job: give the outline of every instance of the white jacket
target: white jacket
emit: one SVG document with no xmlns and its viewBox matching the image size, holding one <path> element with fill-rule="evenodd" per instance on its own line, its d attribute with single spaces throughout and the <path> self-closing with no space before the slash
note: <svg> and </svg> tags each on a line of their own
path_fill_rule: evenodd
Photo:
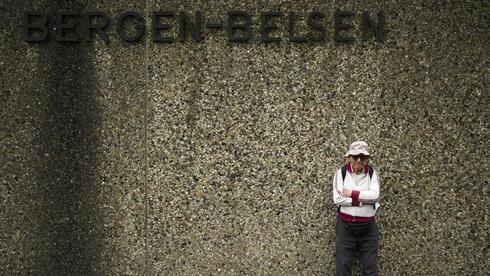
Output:
<svg viewBox="0 0 490 276">
<path fill-rule="evenodd" d="M 357 175 L 352 171 L 348 163 L 345 179 L 345 181 L 342 180 L 342 174 L 340 168 L 337 170 L 333 180 L 333 200 L 336 205 L 340 206 L 340 212 L 348 214 L 352 216 L 369 217 L 374 216 L 377 208 L 372 207 L 379 205 L 377 202 L 380 194 L 379 184 L 377 171 L 375 169 L 370 180 L 367 166 L 361 174 Z M 342 194 L 344 188 L 353 190 L 351 197 L 347 197 Z"/>
</svg>

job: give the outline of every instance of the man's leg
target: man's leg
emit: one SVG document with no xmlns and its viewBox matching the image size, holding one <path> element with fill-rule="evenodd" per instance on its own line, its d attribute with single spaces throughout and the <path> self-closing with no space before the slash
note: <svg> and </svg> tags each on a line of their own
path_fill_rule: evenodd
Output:
<svg viewBox="0 0 490 276">
<path fill-rule="evenodd" d="M 336 229 L 336 268 L 337 276 L 351 276 L 352 262 L 353 256 L 356 249 L 356 239 L 352 235 L 349 230 L 347 223 L 342 221 L 337 216 Z"/>
<path fill-rule="evenodd" d="M 374 220 L 369 227 L 369 232 L 365 236 L 360 239 L 359 248 L 361 257 L 362 269 L 362 276 L 371 276 L 378 275 L 378 265 L 377 267 L 378 259 L 379 232 Z"/>
</svg>

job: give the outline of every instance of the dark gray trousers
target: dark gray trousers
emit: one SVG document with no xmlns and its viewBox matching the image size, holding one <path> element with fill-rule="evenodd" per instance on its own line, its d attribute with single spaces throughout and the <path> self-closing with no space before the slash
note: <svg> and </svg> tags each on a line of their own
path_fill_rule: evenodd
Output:
<svg viewBox="0 0 490 276">
<path fill-rule="evenodd" d="M 352 262 L 356 251 L 359 252 L 362 266 L 362 275 L 365 276 L 378 275 L 378 269 L 377 265 L 378 261 L 378 255 L 379 233 L 378 228 L 374 220 L 370 222 L 345 222 L 337 217 L 336 228 L 336 268 L 337 276 L 350 276 L 352 271 Z"/>
</svg>

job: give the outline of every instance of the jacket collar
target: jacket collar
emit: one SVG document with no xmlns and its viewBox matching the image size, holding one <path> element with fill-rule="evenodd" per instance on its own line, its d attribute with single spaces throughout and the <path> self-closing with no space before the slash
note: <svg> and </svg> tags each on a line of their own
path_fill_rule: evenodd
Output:
<svg viewBox="0 0 490 276">
<path fill-rule="evenodd" d="M 350 163 L 347 163 L 346 166 L 346 170 L 350 173 L 354 172 L 353 171 Z M 364 167 L 364 172 L 366 175 L 369 171 L 369 167 L 370 166 L 366 165 Z"/>
</svg>

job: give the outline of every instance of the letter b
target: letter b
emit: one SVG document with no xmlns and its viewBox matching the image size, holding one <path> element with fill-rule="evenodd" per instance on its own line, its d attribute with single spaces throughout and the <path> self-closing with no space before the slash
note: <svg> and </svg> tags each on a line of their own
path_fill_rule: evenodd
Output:
<svg viewBox="0 0 490 276">
<path fill-rule="evenodd" d="M 24 41 L 29 42 L 43 42 L 48 36 L 48 31 L 47 26 L 48 18 L 45 13 L 37 12 L 26 12 L 24 15 Z M 40 30 L 42 34 L 38 37 L 33 35 L 33 30 Z M 31 22 L 31 17 L 36 17 L 41 18 L 40 22 Z"/>
<path fill-rule="evenodd" d="M 228 14 L 228 27 L 227 25 L 228 40 L 231 42 L 246 42 L 250 40 L 252 36 L 251 23 L 251 19 L 250 15 L 246 12 L 242 11 L 230 11 Z M 244 22 L 241 23 L 237 22 L 240 17 Z M 241 31 L 242 35 L 241 36 L 237 35 L 238 31 Z"/>
</svg>

